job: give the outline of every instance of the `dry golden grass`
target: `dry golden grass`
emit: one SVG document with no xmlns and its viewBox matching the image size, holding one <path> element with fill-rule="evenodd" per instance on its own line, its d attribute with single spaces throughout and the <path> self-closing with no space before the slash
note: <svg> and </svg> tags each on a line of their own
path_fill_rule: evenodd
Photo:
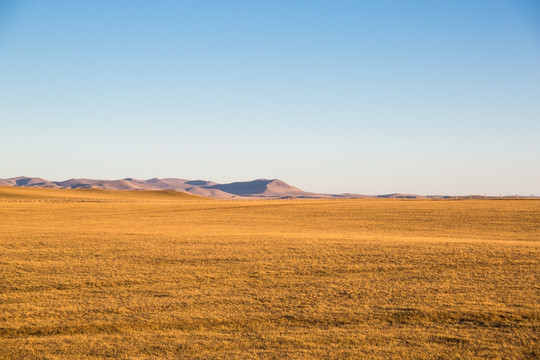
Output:
<svg viewBox="0 0 540 360">
<path fill-rule="evenodd" d="M 213 201 L 153 192 L 106 192 L 0 188 L 0 358 L 89 359 L 108 357 L 144 359 L 149 358 L 283 359 L 338 358 L 538 358 L 540 314 L 540 201 L 528 200 L 403 201 L 399 200 Z"/>
</svg>

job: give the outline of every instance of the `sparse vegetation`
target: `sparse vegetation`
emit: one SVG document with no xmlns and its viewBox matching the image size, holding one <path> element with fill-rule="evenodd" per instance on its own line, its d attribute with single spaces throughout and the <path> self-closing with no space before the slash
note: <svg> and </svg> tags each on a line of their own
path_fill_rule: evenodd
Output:
<svg viewBox="0 0 540 360">
<path fill-rule="evenodd" d="M 97 358 L 265 358 L 269 359 L 350 358 L 539 358 L 540 313 L 540 201 L 530 200 L 465 200 L 461 201 L 351 200 L 217 201 L 161 192 L 121 192 L 0 188 L 0 358 L 92 359 Z"/>
</svg>

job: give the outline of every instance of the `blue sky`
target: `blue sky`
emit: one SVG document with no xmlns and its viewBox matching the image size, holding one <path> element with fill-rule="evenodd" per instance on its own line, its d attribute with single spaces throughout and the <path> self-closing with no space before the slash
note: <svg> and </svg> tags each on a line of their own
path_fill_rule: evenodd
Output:
<svg viewBox="0 0 540 360">
<path fill-rule="evenodd" d="M 114 179 L 119 178 L 177 177 L 225 182 L 263 178 L 279 178 L 305 190 L 332 193 L 349 192 L 375 194 L 396 192 L 460 194 L 540 194 L 540 5 L 535 1 L 173 1 L 0 1 L 0 178 L 24 175 L 59 180 L 75 177 Z"/>
</svg>

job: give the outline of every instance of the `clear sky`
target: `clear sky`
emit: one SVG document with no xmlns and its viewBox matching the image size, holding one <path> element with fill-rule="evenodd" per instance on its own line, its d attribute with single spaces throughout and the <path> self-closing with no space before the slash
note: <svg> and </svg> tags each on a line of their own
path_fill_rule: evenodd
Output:
<svg viewBox="0 0 540 360">
<path fill-rule="evenodd" d="M 50 1 L 0 0 L 0 179 L 24 175 L 59 180 L 75 177 L 110 179 L 125 178 L 177 177 L 225 182 L 277 177 L 308 192 L 380 194 L 395 192 L 461 194 L 540 194 L 540 2 L 535 0 L 411 1 L 291 1 L 150 1 L 134 0 Z"/>
</svg>

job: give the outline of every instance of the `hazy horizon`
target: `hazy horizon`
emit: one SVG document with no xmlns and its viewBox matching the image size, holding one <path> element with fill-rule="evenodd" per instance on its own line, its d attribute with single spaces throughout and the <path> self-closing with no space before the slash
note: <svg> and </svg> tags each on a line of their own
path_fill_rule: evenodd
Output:
<svg viewBox="0 0 540 360">
<path fill-rule="evenodd" d="M 27 176 L 59 181 L 71 178 L 116 179 L 182 178 L 211 180 L 221 183 L 276 177 L 307 192 L 379 194 L 383 193 L 525 195 L 540 194 L 540 66 L 540 5 L 533 1 L 432 2 L 428 1 L 363 3 L 354 1 L 247 2 L 123 1 L 66 2 L 2 1 L 0 9 L 0 178 Z"/>
<path fill-rule="evenodd" d="M 203 194 L 197 191 L 200 185 L 206 186 L 208 182 L 219 186 L 224 185 L 232 185 L 236 186 L 242 184 L 244 187 L 237 188 L 251 191 L 252 188 L 251 183 L 279 182 L 284 180 L 275 178 L 269 179 L 264 178 L 239 180 L 225 183 L 216 182 L 211 179 L 164 178 L 159 178 L 139 179 L 131 177 L 112 179 L 80 178 L 54 179 L 45 179 L 41 177 L 30 177 L 21 176 L 4 179 L 0 179 L 0 186 L 27 187 L 48 189 L 49 185 L 60 186 L 59 189 L 83 189 L 90 185 L 94 189 L 117 190 L 125 191 L 126 190 L 171 190 L 183 192 L 215 198 L 221 198 L 213 194 Z M 500 194 L 476 193 L 408 193 L 398 192 L 374 194 L 358 193 L 344 192 L 346 193 L 330 193 L 305 191 L 304 189 L 293 189 L 294 196 L 303 195 L 313 196 L 318 194 L 322 196 L 331 195 L 341 196 L 341 197 L 358 195 L 363 196 L 407 195 L 428 196 L 448 196 L 450 197 L 487 196 L 491 198 L 519 196 L 521 198 L 539 197 L 539 194 L 499 193 Z M 153 180 L 185 180 L 191 190 L 187 190 L 182 186 L 178 186 L 152 187 L 152 183 L 146 183 Z M 30 179 L 41 179 L 46 181 L 42 184 L 33 182 L 31 184 L 17 185 L 13 182 L 9 185 L 1 183 L 1 180 L 12 180 L 17 178 Z M 151 187 L 134 188 L 124 188 L 129 183 L 137 186 L 145 183 Z M 288 193 L 284 194 L 271 193 L 272 197 L 292 196 Z M 248 196 L 256 196 L 256 193 L 263 190 L 262 186 L 254 193 Z M 97 181 L 97 184 L 88 183 L 84 180 Z M 286 185 L 295 188 L 294 184 L 284 182 Z M 73 180 L 82 180 L 77 183 L 70 182 Z M 204 184 L 193 184 L 193 182 L 201 182 Z M 115 187 L 114 182 L 120 182 Z M 297 190 L 303 192 L 298 195 Z M 213 189 L 213 184 L 208 186 Z M 235 195 L 240 195 L 235 193 L 229 193 Z"/>
</svg>

